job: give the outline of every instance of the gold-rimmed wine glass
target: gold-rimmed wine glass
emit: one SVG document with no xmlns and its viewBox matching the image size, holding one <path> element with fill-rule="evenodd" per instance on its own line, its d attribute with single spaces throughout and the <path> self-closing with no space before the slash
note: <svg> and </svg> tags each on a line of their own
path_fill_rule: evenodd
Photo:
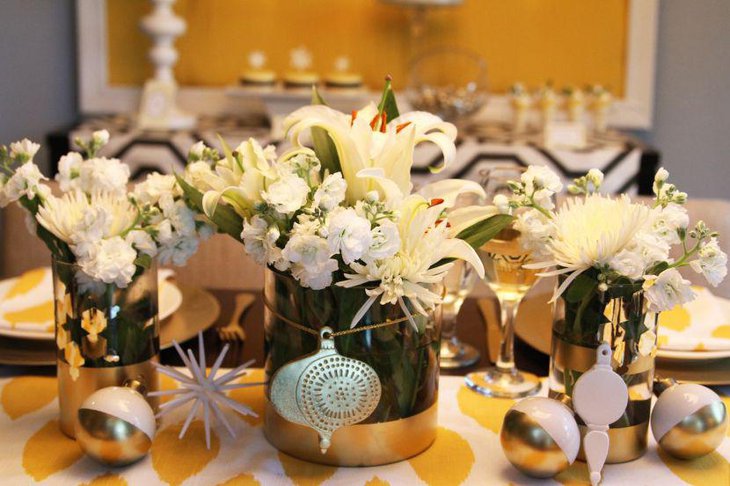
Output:
<svg viewBox="0 0 730 486">
<path fill-rule="evenodd" d="M 519 304 L 538 279 L 538 270 L 524 268 L 531 260 L 531 255 L 521 245 L 519 232 L 511 225 L 477 251 L 485 267 L 485 282 L 496 295 L 500 308 L 500 341 L 499 352 L 495 365 L 487 370 L 470 373 L 466 377 L 467 387 L 486 396 L 516 398 L 536 394 L 540 388 L 540 381 L 535 375 L 520 371 L 516 368 L 514 358 L 514 327 Z M 489 202 L 497 195 L 511 196 L 508 181 L 518 181 L 526 168 L 511 166 L 497 166 L 482 172 L 482 183 Z"/>
</svg>

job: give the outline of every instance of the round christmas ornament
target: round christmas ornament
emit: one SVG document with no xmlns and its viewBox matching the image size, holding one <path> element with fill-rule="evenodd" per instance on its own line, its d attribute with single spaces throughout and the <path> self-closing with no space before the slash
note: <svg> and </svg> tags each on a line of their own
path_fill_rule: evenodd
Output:
<svg viewBox="0 0 730 486">
<path fill-rule="evenodd" d="M 381 394 L 381 386 L 377 373 L 366 363 L 339 354 L 335 347 L 332 328 L 323 327 L 320 332 L 320 349 L 316 352 L 287 364 L 277 371 L 272 380 L 270 390 L 272 404 L 281 416 L 292 422 L 311 427 L 319 434 L 321 453 L 325 454 L 331 443 L 331 436 L 338 428 L 359 423 L 370 415 L 378 405 Z"/>
<path fill-rule="evenodd" d="M 713 452 L 723 441 L 728 425 L 728 414 L 724 403 L 716 393 L 708 388 L 697 384 L 673 384 L 665 382 L 656 388 L 660 394 L 652 412 L 651 421 L 652 433 L 659 446 L 669 454 L 680 459 L 694 459 Z"/>
<path fill-rule="evenodd" d="M 135 381 L 131 385 L 122 387 L 114 386 L 101 389 L 95 392 L 84 401 L 79 409 L 75 433 L 76 440 L 84 452 L 96 461 L 106 465 L 121 466 L 133 463 L 145 456 L 150 449 L 156 429 L 155 415 L 152 409 L 140 391 L 140 383 Z"/>
<path fill-rule="evenodd" d="M 541 397 L 533 397 L 522 400 L 511 407 L 505 416 L 500 435 L 502 447 L 507 458 L 517 469 L 527 475 L 539 478 L 546 478 L 554 476 L 564 470 L 575 461 L 580 447 L 580 433 L 572 411 L 565 405 L 557 400 Z"/>
</svg>

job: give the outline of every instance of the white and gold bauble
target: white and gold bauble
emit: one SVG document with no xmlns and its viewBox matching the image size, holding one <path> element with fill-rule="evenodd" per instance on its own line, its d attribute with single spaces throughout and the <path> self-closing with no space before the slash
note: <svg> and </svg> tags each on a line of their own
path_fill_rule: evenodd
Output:
<svg viewBox="0 0 730 486">
<path fill-rule="evenodd" d="M 114 386 L 100 389 L 88 397 L 82 404 L 78 411 L 78 419 L 75 429 L 75 437 L 82 450 L 96 461 L 106 465 L 123 466 L 137 461 L 146 455 L 150 448 L 156 430 L 155 413 L 141 393 L 131 387 L 122 387 Z"/>
<path fill-rule="evenodd" d="M 580 447 L 580 434 L 572 411 L 565 405 L 557 400 L 541 397 L 532 397 L 520 401 L 511 407 L 505 416 L 500 435 L 501 443 L 505 455 L 512 465 L 525 474 L 533 477 L 544 478 L 552 477 L 565 469 L 575 461 Z"/>
<path fill-rule="evenodd" d="M 319 350 L 285 365 L 276 372 L 271 381 L 270 390 L 270 399 L 278 414 L 287 420 L 314 429 L 319 435 L 321 452 L 325 454 L 331 444 L 332 436 L 338 428 L 359 423 L 371 415 L 378 405 L 381 395 L 381 385 L 375 370 L 364 362 L 340 355 L 336 350 L 331 328 L 325 327 L 320 330 Z"/>
<path fill-rule="evenodd" d="M 721 398 L 713 391 L 706 387 L 695 384 L 675 384 L 661 392 L 652 412 L 651 419 L 652 433 L 659 446 L 669 454 L 680 459 L 693 459 L 713 452 L 721 443 L 725 436 L 729 420 L 727 410 Z"/>
</svg>

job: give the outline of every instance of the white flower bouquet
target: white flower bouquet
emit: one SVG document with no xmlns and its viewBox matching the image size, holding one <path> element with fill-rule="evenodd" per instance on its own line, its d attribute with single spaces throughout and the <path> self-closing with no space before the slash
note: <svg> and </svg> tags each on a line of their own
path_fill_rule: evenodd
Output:
<svg viewBox="0 0 730 486">
<path fill-rule="evenodd" d="M 700 221 L 691 226 L 684 204 L 688 196 L 667 181 L 668 173 L 663 168 L 657 172 L 654 183 L 654 200 L 649 204 L 632 200 L 626 195 L 612 197 L 598 193 L 604 176 L 599 170 L 592 170 L 569 186 L 568 191 L 573 195 L 555 209 L 550 197 L 562 188 L 557 176 L 544 167 L 531 167 L 520 180 L 511 182 L 513 196 L 496 201 L 504 210 L 516 212 L 515 228 L 520 231 L 523 246 L 531 252 L 534 263 L 525 266 L 543 270 L 542 276 L 559 276 L 553 298 L 556 304 L 553 328 L 550 379 L 550 396 L 560 399 L 571 397 L 576 380 L 595 363 L 595 348 L 606 341 L 612 348 L 612 367 L 622 376 L 632 393 L 625 412 L 611 428 L 617 437 L 623 434 L 623 438 L 609 448 L 609 462 L 624 462 L 640 456 L 645 451 L 651 402 L 657 339 L 656 330 L 658 313 L 690 301 L 695 297 L 690 284 L 678 271 L 685 266 L 703 275 L 711 285 L 718 285 L 726 275 L 727 255 L 718 247 L 717 234 Z"/>
<path fill-rule="evenodd" d="M 0 207 L 16 202 L 27 211 L 27 227 L 50 248 L 53 259 L 56 306 L 57 341 L 60 356 L 70 368 L 71 375 L 76 378 L 81 366 L 94 367 L 120 366 L 146 360 L 158 352 L 156 273 L 153 260 L 181 265 L 196 251 L 200 239 L 212 234 L 212 228 L 187 207 L 174 177 L 153 174 L 128 193 L 129 168 L 118 160 L 97 156 L 98 151 L 108 142 L 109 134 L 103 130 L 94 133 L 90 140 L 76 140 L 84 153 L 71 152 L 61 158 L 56 179 L 61 194 L 55 196 L 33 159 L 40 146 L 27 140 L 0 147 Z"/>
<path fill-rule="evenodd" d="M 400 115 L 388 81 L 381 101 L 346 115 L 326 106 L 315 92 L 315 104 L 292 112 L 283 122 L 292 148 L 278 157 L 273 147 L 262 147 L 252 138 L 232 150 L 222 141 L 223 155 L 199 142 L 190 150 L 188 167 L 179 180 L 190 205 L 208 217 L 221 231 L 242 242 L 247 253 L 267 269 L 264 293 L 266 302 L 267 375 L 272 376 L 280 367 L 317 349 L 317 331 L 326 325 L 336 333 L 336 348 L 344 355 L 364 361 L 378 373 L 383 395 L 367 423 L 394 421 L 418 415 L 428 422 L 418 441 L 413 440 L 411 455 L 423 450 L 433 440 L 438 377 L 439 319 L 434 315 L 441 301 L 440 283 L 456 258 L 467 261 L 483 276 L 483 265 L 474 250 L 499 232 L 513 217 L 499 214 L 495 207 L 477 206 L 452 210 L 457 197 L 465 192 L 485 196 L 480 184 L 459 180 L 442 180 L 413 191 L 410 174 L 415 146 L 423 142 L 435 143 L 444 154 L 444 167 L 455 158 L 455 127 L 428 113 L 416 112 Z M 292 454 L 320 461 L 330 460 L 317 449 L 311 455 L 303 454 L 296 443 L 290 449 L 275 440 L 275 444 Z M 285 432 L 267 430 L 267 437 L 278 437 Z M 388 456 L 386 463 L 404 458 Z M 353 453 L 361 446 L 352 445 Z"/>
</svg>

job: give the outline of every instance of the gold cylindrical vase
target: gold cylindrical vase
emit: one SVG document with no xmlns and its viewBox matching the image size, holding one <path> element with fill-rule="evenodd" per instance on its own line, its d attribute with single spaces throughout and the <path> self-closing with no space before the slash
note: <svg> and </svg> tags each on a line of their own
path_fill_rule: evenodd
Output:
<svg viewBox="0 0 730 486">
<path fill-rule="evenodd" d="M 99 389 L 110 386 L 122 386 L 129 381 L 138 380 L 148 392 L 158 390 L 158 378 L 152 362 L 158 360 L 159 340 L 157 273 L 155 265 L 138 273 L 125 288 L 91 279 L 75 264 L 63 262 L 53 259 L 53 276 L 57 354 L 57 370 L 59 389 L 60 426 L 63 433 L 73 438 L 79 407 L 88 396 Z M 147 397 L 150 404 L 155 410 L 158 402 L 156 398 Z"/>
<path fill-rule="evenodd" d="M 325 454 L 321 452 L 318 434 L 311 428 L 291 422 L 278 414 L 272 402 L 268 383 L 266 389 L 264 433 L 268 441 L 282 452 L 307 461 L 336 466 L 373 466 L 402 461 L 427 449 L 436 438 L 441 318 L 440 308 L 426 317 L 412 310 L 418 331 L 406 319 L 400 306 L 383 306 L 376 302 L 364 315 L 357 326 L 368 329 L 334 337 L 336 349 L 343 356 L 364 362 L 377 373 L 381 386 L 380 401 L 372 414 L 360 423 L 339 428 L 332 435 L 331 444 Z M 334 286 L 319 290 L 304 288 L 290 276 L 267 269 L 264 292 L 266 305 L 265 324 L 266 366 L 267 384 L 281 367 L 314 352 L 318 347 L 318 332 L 306 332 L 302 328 L 317 331 L 326 325 L 336 332 L 350 329 L 351 320 L 368 297 L 363 288 L 346 289 Z M 394 324 L 375 328 L 367 327 L 388 321 L 399 321 Z"/>
<path fill-rule="evenodd" d="M 611 286 L 607 291 L 596 291 L 585 298 L 571 300 L 570 286 L 556 304 L 552 338 L 549 383 L 549 396 L 570 405 L 573 387 L 578 378 L 596 363 L 596 350 L 599 344 L 606 342 L 610 345 L 613 353 L 611 363 L 613 370 L 623 378 L 629 390 L 629 399 L 626 409 L 621 418 L 609 426 L 608 436 L 610 441 L 607 463 L 621 463 L 635 460 L 643 455 L 647 448 L 656 348 L 656 314 L 647 312 L 645 300 L 641 287 L 636 285 Z M 577 415 L 580 433 L 585 436 L 588 429 Z M 583 448 L 577 458 L 585 460 Z"/>
</svg>

